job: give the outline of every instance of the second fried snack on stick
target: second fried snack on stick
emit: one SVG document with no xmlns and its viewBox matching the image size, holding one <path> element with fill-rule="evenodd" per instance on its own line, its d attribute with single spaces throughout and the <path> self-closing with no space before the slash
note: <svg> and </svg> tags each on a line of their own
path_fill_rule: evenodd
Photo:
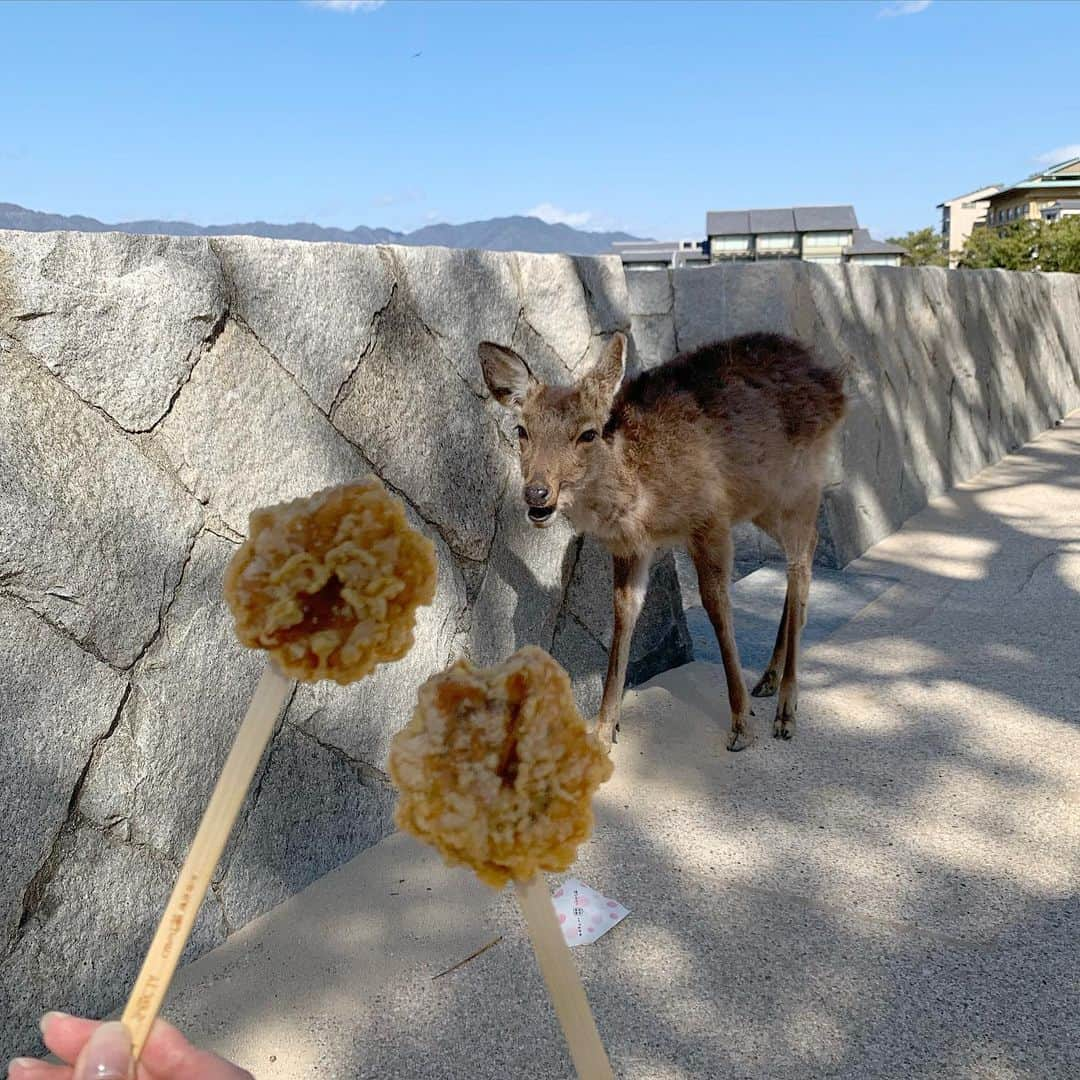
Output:
<svg viewBox="0 0 1080 1080">
<path fill-rule="evenodd" d="M 433 601 L 438 566 L 432 543 L 409 526 L 402 508 L 374 478 L 251 513 L 249 538 L 239 549 L 226 572 L 225 593 L 242 643 L 267 650 L 269 659 L 222 771 L 121 1018 L 130 1032 L 136 1060 L 158 1013 L 214 871 L 294 678 L 309 682 L 328 677 L 343 685 L 367 675 L 377 664 L 402 658 L 412 646 L 416 607 Z"/>
<path fill-rule="evenodd" d="M 422 685 L 412 720 L 391 741 L 389 774 L 401 793 L 394 817 L 400 827 L 435 847 L 450 864 L 467 864 L 489 886 L 500 888 L 513 879 L 520 908 L 579 1077 L 600 1080 L 613 1075 L 541 872 L 567 870 L 593 827 L 592 796 L 611 775 L 612 763 L 577 711 L 567 673 L 542 649 L 527 646 L 496 667 L 480 671 L 462 659 Z"/>
</svg>

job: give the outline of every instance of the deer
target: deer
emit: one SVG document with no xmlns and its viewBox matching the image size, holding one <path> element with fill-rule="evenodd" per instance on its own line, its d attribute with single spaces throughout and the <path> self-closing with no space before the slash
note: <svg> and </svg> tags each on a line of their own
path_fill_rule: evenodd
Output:
<svg viewBox="0 0 1080 1080">
<path fill-rule="evenodd" d="M 708 344 L 626 379 L 627 338 L 617 331 L 603 346 L 595 363 L 571 385 L 549 385 L 537 379 L 524 359 L 512 349 L 492 342 L 480 342 L 478 352 L 486 385 L 495 401 L 515 414 L 523 497 L 527 518 L 536 529 L 548 528 L 561 513 L 577 533 L 593 536 L 612 554 L 614 628 L 595 733 L 609 753 L 618 727 L 632 634 L 644 601 L 651 562 L 659 550 L 684 544 L 694 564 L 702 601 L 716 635 L 724 669 L 731 719 L 726 749 L 739 752 L 754 741 L 749 698 L 735 641 L 729 590 L 734 557 L 732 525 L 750 520 L 781 546 L 787 562 L 786 594 L 772 657 L 749 697 L 779 696 L 771 734 L 785 741 L 795 736 L 800 635 L 805 624 L 819 512 L 831 438 L 847 411 L 842 372 L 827 367 L 799 342 L 773 333 L 752 333 Z"/>
</svg>

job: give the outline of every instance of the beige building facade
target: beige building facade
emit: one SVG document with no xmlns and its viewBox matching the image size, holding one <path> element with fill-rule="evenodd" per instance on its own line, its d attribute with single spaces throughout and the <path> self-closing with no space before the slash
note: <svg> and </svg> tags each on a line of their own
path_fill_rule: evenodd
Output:
<svg viewBox="0 0 1080 1080">
<path fill-rule="evenodd" d="M 964 245 L 973 228 L 985 223 L 991 196 L 1001 190 L 1000 185 L 990 185 L 944 201 L 936 207 L 941 211 L 941 233 L 943 249 L 948 253 L 950 268 L 956 268 Z"/>
<path fill-rule="evenodd" d="M 1018 220 L 1040 221 L 1043 210 L 1062 200 L 1070 201 L 1080 197 L 1080 156 L 1053 166 L 1044 171 L 1033 174 L 1024 180 L 1008 185 L 989 197 L 986 222 L 987 227 L 1001 227 Z"/>
</svg>

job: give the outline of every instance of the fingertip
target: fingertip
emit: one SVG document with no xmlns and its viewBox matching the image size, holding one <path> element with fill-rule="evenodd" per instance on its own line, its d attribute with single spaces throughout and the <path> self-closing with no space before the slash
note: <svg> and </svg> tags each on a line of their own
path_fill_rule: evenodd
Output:
<svg viewBox="0 0 1080 1080">
<path fill-rule="evenodd" d="M 210 1052 L 193 1045 L 180 1030 L 165 1020 L 157 1018 L 143 1049 L 140 1061 L 152 1075 L 199 1077 L 208 1080 L 255 1080 L 250 1074 Z"/>
<path fill-rule="evenodd" d="M 62 1011 L 54 1010 L 45 1013 L 39 1020 L 39 1027 L 44 1036 L 46 1028 L 57 1022 L 62 1022 L 71 1019 L 70 1015 Z"/>
<path fill-rule="evenodd" d="M 110 1021 L 99 1025 L 80 1053 L 74 1071 L 75 1080 L 130 1080 L 134 1072 L 134 1063 L 132 1055 L 132 1041 L 130 1033 L 122 1022 Z"/>
<path fill-rule="evenodd" d="M 150 1071 L 166 1073 L 185 1069 L 195 1049 L 178 1029 L 167 1021 L 159 1017 L 155 1019 L 140 1056 L 140 1060 Z"/>
<path fill-rule="evenodd" d="M 45 1014 L 39 1023 L 45 1045 L 49 1051 L 68 1064 L 73 1064 L 85 1044 L 100 1025 L 100 1021 L 88 1020 L 57 1011 L 52 1011 Z"/>
<path fill-rule="evenodd" d="M 62 1077 L 70 1077 L 70 1070 L 66 1068 L 55 1066 L 39 1060 L 30 1058 L 16 1058 L 9 1063 L 7 1074 L 8 1080 L 58 1080 Z"/>
</svg>

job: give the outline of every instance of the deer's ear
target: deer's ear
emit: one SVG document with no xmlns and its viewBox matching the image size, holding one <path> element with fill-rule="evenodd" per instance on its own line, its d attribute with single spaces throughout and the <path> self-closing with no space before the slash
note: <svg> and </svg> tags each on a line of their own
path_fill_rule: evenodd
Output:
<svg viewBox="0 0 1080 1080">
<path fill-rule="evenodd" d="M 495 399 L 502 405 L 508 408 L 520 409 L 528 392 L 537 382 L 524 360 L 514 350 L 489 342 L 481 342 L 478 351 L 486 384 Z"/>
<path fill-rule="evenodd" d="M 591 370 L 583 377 L 582 382 L 596 393 L 602 402 L 610 404 L 620 387 L 625 371 L 627 348 L 627 339 L 623 333 L 617 331 L 604 348 L 603 352 Z"/>
</svg>

